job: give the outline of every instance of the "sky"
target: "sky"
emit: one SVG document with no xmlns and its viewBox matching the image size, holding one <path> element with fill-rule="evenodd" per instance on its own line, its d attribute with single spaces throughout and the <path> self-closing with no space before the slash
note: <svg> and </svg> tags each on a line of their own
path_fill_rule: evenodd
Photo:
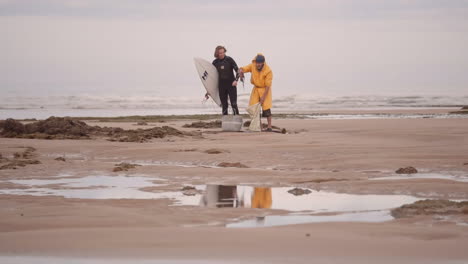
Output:
<svg viewBox="0 0 468 264">
<path fill-rule="evenodd" d="M 227 55 L 233 57 L 240 66 L 247 65 L 258 52 L 262 52 L 274 73 L 273 88 L 274 95 L 439 95 L 468 96 L 468 0 L 292 0 L 288 1 L 266 0 L 237 1 L 193 0 L 170 1 L 130 0 L 0 0 L 0 92 L 19 95 L 70 94 L 88 93 L 103 94 L 173 96 L 197 96 L 203 93 L 203 87 L 197 75 L 193 61 L 194 56 L 212 60 L 214 48 L 218 45 L 227 46 Z M 240 92 L 250 92 L 251 85 L 246 85 L 245 91 L 239 86 Z"/>
</svg>

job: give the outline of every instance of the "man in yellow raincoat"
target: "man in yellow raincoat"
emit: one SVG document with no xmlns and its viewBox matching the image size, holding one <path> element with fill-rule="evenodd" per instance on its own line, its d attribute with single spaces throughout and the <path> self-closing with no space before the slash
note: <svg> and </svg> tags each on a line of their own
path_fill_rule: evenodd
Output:
<svg viewBox="0 0 468 264">
<path fill-rule="evenodd" d="M 250 99 L 249 106 L 259 103 L 262 105 L 262 116 L 267 118 L 268 124 L 267 131 L 272 131 L 272 116 L 271 112 L 272 102 L 272 92 L 271 90 L 273 75 L 272 71 L 268 65 L 266 64 L 264 55 L 259 53 L 252 61 L 252 63 L 239 69 L 240 76 L 243 77 L 243 74 L 249 72 L 251 73 L 251 82 L 254 86 L 251 93 Z"/>
</svg>

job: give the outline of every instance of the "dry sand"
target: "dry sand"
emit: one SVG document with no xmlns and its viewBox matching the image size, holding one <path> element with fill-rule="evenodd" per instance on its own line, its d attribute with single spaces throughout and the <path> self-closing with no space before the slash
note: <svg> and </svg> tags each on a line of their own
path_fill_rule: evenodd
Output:
<svg viewBox="0 0 468 264">
<path fill-rule="evenodd" d="M 24 151 L 24 147 L 35 147 L 34 158 L 41 162 L 14 169 L 0 170 L 0 189 L 18 188 L 22 186 L 7 181 L 21 179 L 49 179 L 65 173 L 77 177 L 99 174 L 112 176 L 121 174 L 154 176 L 165 179 L 171 184 L 154 188 L 149 191 L 176 191 L 187 185 L 214 183 L 231 184 L 250 184 L 258 186 L 288 186 L 360 194 L 402 194 L 441 199 L 468 199 L 468 183 L 439 179 L 390 180 L 380 181 L 368 179 L 390 175 L 398 168 L 412 166 L 423 172 L 468 174 L 468 123 L 468 119 L 389 119 L 367 120 L 285 120 L 274 120 L 276 126 L 288 128 L 289 134 L 265 133 L 219 133 L 219 129 L 183 128 L 189 121 L 169 121 L 164 124 L 188 132 L 201 132 L 203 136 L 191 136 L 156 138 L 144 143 L 124 142 L 111 142 L 102 137 L 80 140 L 52 140 L 0 138 L 0 155 L 12 159 L 14 153 Z M 382 223 L 320 223 L 264 228 L 234 229 L 223 228 L 224 224 L 233 219 L 287 213 L 282 211 L 239 208 L 207 208 L 195 206 L 172 206 L 172 200 L 128 199 L 71 199 L 55 196 L 4 195 L 0 195 L 0 254 L 19 256 L 91 257 L 128 259 L 130 264 L 137 259 L 213 260 L 217 263 L 230 260 L 245 263 L 419 263 L 461 263 L 468 261 L 468 216 L 463 214 L 453 218 L 440 219 L 432 215 L 425 215 L 398 219 Z M 121 127 L 125 129 L 139 128 L 133 123 L 102 123 L 87 121 L 91 125 Z M 122 162 L 139 163 L 144 164 L 123 172 L 113 172 L 115 165 Z M 221 162 L 240 163 L 248 168 L 219 168 L 215 166 Z M 155 122 L 140 127 L 145 129 L 160 125 Z M 65 161 L 57 161 L 56 157 L 64 157 Z M 208 154 L 215 148 L 215 154 Z"/>
</svg>

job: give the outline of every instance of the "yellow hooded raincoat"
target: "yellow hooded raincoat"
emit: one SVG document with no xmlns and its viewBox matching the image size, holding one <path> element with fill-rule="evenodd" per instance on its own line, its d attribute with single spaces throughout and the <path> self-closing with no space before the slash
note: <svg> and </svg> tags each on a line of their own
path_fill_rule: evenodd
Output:
<svg viewBox="0 0 468 264">
<path fill-rule="evenodd" d="M 248 65 L 241 68 L 244 73 L 251 72 L 251 83 L 255 86 L 252 90 L 249 105 L 253 105 L 260 102 L 260 99 L 263 95 L 265 93 L 266 87 L 270 87 L 269 91 L 262 106 L 262 109 L 265 110 L 271 109 L 272 105 L 272 88 L 271 90 L 272 84 L 273 74 L 269 66 L 265 63 L 261 71 L 256 70 L 256 66 L 255 57 L 252 61 L 252 63 Z M 260 53 L 256 55 L 263 55 Z"/>
</svg>

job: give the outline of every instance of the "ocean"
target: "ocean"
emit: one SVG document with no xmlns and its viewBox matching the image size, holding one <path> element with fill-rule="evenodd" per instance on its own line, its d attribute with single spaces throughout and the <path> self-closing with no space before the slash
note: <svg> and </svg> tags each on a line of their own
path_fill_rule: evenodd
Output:
<svg viewBox="0 0 468 264">
<path fill-rule="evenodd" d="M 0 119 L 14 118 L 19 119 L 33 118 L 44 119 L 50 116 L 93 117 L 105 117 L 139 115 L 181 115 L 204 114 L 215 114 L 220 113 L 220 109 L 212 100 L 204 101 L 202 97 L 137 96 L 79 94 L 75 95 L 9 95 L 0 96 Z M 468 96 L 424 96 L 420 95 L 410 96 L 374 96 L 370 95 L 364 96 L 343 96 L 339 97 L 327 96 L 307 96 L 292 95 L 288 96 L 273 96 L 273 113 L 313 113 L 318 111 L 323 112 L 329 110 L 377 110 L 461 107 L 468 104 Z M 241 113 L 245 113 L 245 109 L 248 105 L 249 93 L 243 93 L 238 96 L 238 103 Z"/>
</svg>

